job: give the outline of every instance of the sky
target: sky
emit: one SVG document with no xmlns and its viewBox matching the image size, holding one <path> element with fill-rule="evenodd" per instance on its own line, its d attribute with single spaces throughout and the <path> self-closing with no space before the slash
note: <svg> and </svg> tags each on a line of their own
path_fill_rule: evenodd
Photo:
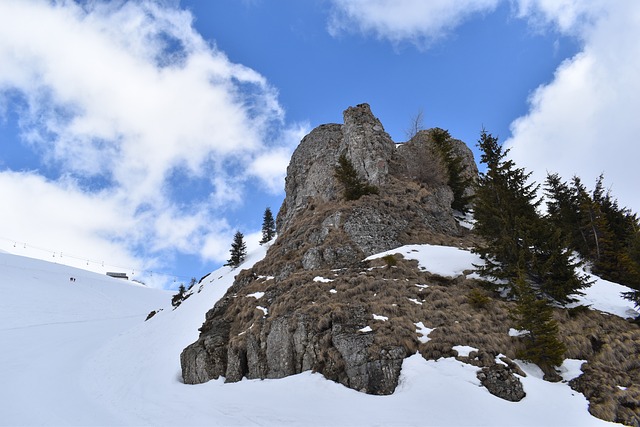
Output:
<svg viewBox="0 0 640 427">
<path fill-rule="evenodd" d="M 237 229 L 251 242 L 258 241 L 264 208 L 278 210 L 284 197 L 284 179 L 290 155 L 306 132 L 323 123 L 341 123 L 344 109 L 366 101 L 396 143 L 404 141 L 412 118 L 422 111 L 424 128 L 442 127 L 474 149 L 482 128 L 499 137 L 515 161 L 541 183 L 548 172 L 557 172 L 567 180 L 578 174 L 590 188 L 600 173 L 621 205 L 640 211 L 635 165 L 640 149 L 635 139 L 640 133 L 640 43 L 640 3 L 634 0 L 462 0 L 455 2 L 436 0 L 313 0 L 127 1 L 99 2 L 4 0 L 0 6 L 0 250 L 17 253 L 32 248 L 30 255 L 64 263 L 61 256 L 85 261 L 86 267 L 136 272 L 138 278 L 155 287 L 171 287 L 215 269 L 229 258 L 230 243 Z"/>
</svg>

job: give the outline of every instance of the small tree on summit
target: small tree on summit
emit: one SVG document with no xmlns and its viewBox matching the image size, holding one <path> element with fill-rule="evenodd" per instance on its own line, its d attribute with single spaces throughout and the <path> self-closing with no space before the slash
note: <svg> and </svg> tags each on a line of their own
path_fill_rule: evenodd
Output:
<svg viewBox="0 0 640 427">
<path fill-rule="evenodd" d="M 267 207 L 264 212 L 262 228 L 262 240 L 258 243 L 262 244 L 266 243 L 270 241 L 275 237 L 276 231 L 275 222 L 271 211 L 269 207 Z"/>
<path fill-rule="evenodd" d="M 234 237 L 230 251 L 231 257 L 224 266 L 229 266 L 233 268 L 237 268 L 246 258 L 246 246 L 244 242 L 244 238 L 243 234 L 239 231 L 237 231 Z"/>
</svg>

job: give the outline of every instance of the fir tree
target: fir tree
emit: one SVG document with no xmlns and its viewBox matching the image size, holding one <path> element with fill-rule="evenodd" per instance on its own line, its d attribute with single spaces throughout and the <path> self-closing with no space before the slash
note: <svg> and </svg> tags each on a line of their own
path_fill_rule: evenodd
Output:
<svg viewBox="0 0 640 427">
<path fill-rule="evenodd" d="M 243 234 L 238 230 L 234 236 L 234 239 L 230 251 L 230 258 L 225 265 L 233 268 L 237 268 L 246 258 L 246 246 L 244 242 L 244 238 Z"/>
<path fill-rule="evenodd" d="M 516 167 L 514 162 L 506 158 L 508 151 L 503 151 L 496 138 L 483 131 L 479 143 L 482 152 L 481 161 L 487 165 L 487 172 L 480 175 L 474 208 L 474 215 L 476 222 L 474 229 L 484 240 L 484 244 L 478 246 L 474 249 L 486 263 L 477 270 L 481 276 L 505 280 L 512 296 L 515 282 L 522 273 L 534 293 L 541 298 L 550 298 L 562 304 L 573 300 L 572 295 L 589 285 L 585 276 L 576 274 L 575 268 L 579 265 L 568 250 L 561 230 L 555 227 L 552 222 L 538 215 L 537 185 L 528 183 L 530 173 L 525 173 L 524 169 Z"/>
<path fill-rule="evenodd" d="M 338 158 L 338 164 L 335 168 L 335 176 L 344 188 L 344 195 L 347 200 L 356 200 L 365 195 L 372 194 L 378 194 L 378 188 L 369 184 L 360 178 L 351 161 L 343 154 Z"/>
<path fill-rule="evenodd" d="M 274 219 L 271 211 L 269 207 L 267 207 L 264 212 L 263 218 L 262 229 L 262 240 L 258 243 L 262 244 L 266 243 L 272 240 L 276 233 L 276 228 Z"/>
<path fill-rule="evenodd" d="M 569 248 L 579 253 L 585 261 L 590 262 L 594 273 L 606 279 L 640 290 L 640 223 L 637 216 L 625 208 L 620 207 L 609 191 L 605 191 L 602 175 L 597 180 L 593 193 L 589 193 L 578 177 L 574 177 L 571 186 L 561 181 L 557 174 L 548 175 L 546 187 L 548 218 L 563 231 Z M 624 295 L 634 301 L 638 300 L 634 291 Z"/>
<path fill-rule="evenodd" d="M 474 250 L 486 263 L 477 269 L 482 276 L 514 282 L 518 274 L 519 264 L 523 258 L 525 263 L 529 264 L 531 260 L 529 249 L 533 245 L 532 226 L 538 221 L 536 195 L 537 186 L 527 183 L 530 174 L 525 173 L 523 169 L 515 167 L 514 162 L 505 158 L 507 154 L 498 143 L 497 139 L 483 130 L 478 145 L 482 151 L 481 160 L 487 167 L 486 173 L 480 174 L 474 205 L 474 216 L 476 223 L 473 230 L 484 239 L 484 244 L 476 246 Z"/>
<path fill-rule="evenodd" d="M 553 373 L 553 367 L 562 365 L 566 346 L 558 339 L 558 324 L 553 318 L 553 309 L 546 300 L 537 298 L 522 276 L 515 281 L 515 288 L 517 296 L 517 304 L 512 313 L 516 321 L 516 328 L 527 332 L 523 335 L 525 347 L 516 355 L 521 359 L 535 363 L 546 373 Z"/>
<path fill-rule="evenodd" d="M 180 284 L 178 291 L 178 293 L 172 296 L 172 298 L 171 302 L 173 307 L 177 307 L 184 301 L 185 297 L 186 287 L 182 284 Z"/>
<path fill-rule="evenodd" d="M 451 205 L 452 209 L 464 213 L 468 212 L 470 202 L 472 197 L 466 194 L 467 190 L 472 184 L 472 180 L 468 177 L 464 177 L 465 166 L 463 165 L 462 158 L 458 156 L 454 153 L 451 137 L 448 131 L 437 128 L 431 132 L 431 136 L 437 151 L 443 162 L 447 171 L 447 183 L 453 192 L 454 198 Z"/>
</svg>

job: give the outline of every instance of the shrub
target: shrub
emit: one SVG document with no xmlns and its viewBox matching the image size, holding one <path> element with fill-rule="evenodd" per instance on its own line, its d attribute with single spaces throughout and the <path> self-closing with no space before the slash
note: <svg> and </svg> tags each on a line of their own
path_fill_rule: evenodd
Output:
<svg viewBox="0 0 640 427">
<path fill-rule="evenodd" d="M 385 263 L 388 268 L 389 268 L 393 267 L 397 265 L 397 261 L 394 255 L 389 254 L 382 257 L 382 259 Z"/>
</svg>

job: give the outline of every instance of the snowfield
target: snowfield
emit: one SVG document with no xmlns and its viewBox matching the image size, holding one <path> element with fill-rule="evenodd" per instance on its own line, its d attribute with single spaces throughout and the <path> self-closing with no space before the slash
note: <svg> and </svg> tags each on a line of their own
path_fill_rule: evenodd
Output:
<svg viewBox="0 0 640 427">
<path fill-rule="evenodd" d="M 362 394 L 309 372 L 278 380 L 246 380 L 226 385 L 223 379 L 199 385 L 186 385 L 181 382 L 179 356 L 182 349 L 195 340 L 206 313 L 231 285 L 237 271 L 224 267 L 210 274 L 175 311 L 170 304 L 170 293 L 66 266 L 0 253 L 0 340 L 2 347 L 0 354 L 0 425 L 114 425 L 159 426 L 163 425 L 258 426 L 428 426 L 432 425 L 477 426 L 590 426 L 611 424 L 593 417 L 587 411 L 588 401 L 565 383 L 549 383 L 542 380 L 542 374 L 536 366 L 519 363 L 528 376 L 521 379 L 527 395 L 521 402 L 513 403 L 497 398 L 481 387 L 474 367 L 451 358 L 427 361 L 417 354 L 404 361 L 399 387 L 392 396 L 374 396 Z M 473 268 L 474 255 L 461 249 L 421 245 L 413 245 L 388 252 L 414 257 L 428 270 L 447 276 L 455 276 Z M 599 281 L 582 299 L 596 309 L 620 315 L 636 313 L 630 303 L 618 297 L 619 285 Z M 579 374 L 581 361 L 567 360 L 561 369 L 566 380 Z M 240 268 L 247 268 L 263 257 L 267 248 L 259 247 Z M 145 322 L 148 312 L 161 308 L 160 312 Z M 426 339 L 428 328 L 421 324 L 418 329 Z"/>
</svg>

